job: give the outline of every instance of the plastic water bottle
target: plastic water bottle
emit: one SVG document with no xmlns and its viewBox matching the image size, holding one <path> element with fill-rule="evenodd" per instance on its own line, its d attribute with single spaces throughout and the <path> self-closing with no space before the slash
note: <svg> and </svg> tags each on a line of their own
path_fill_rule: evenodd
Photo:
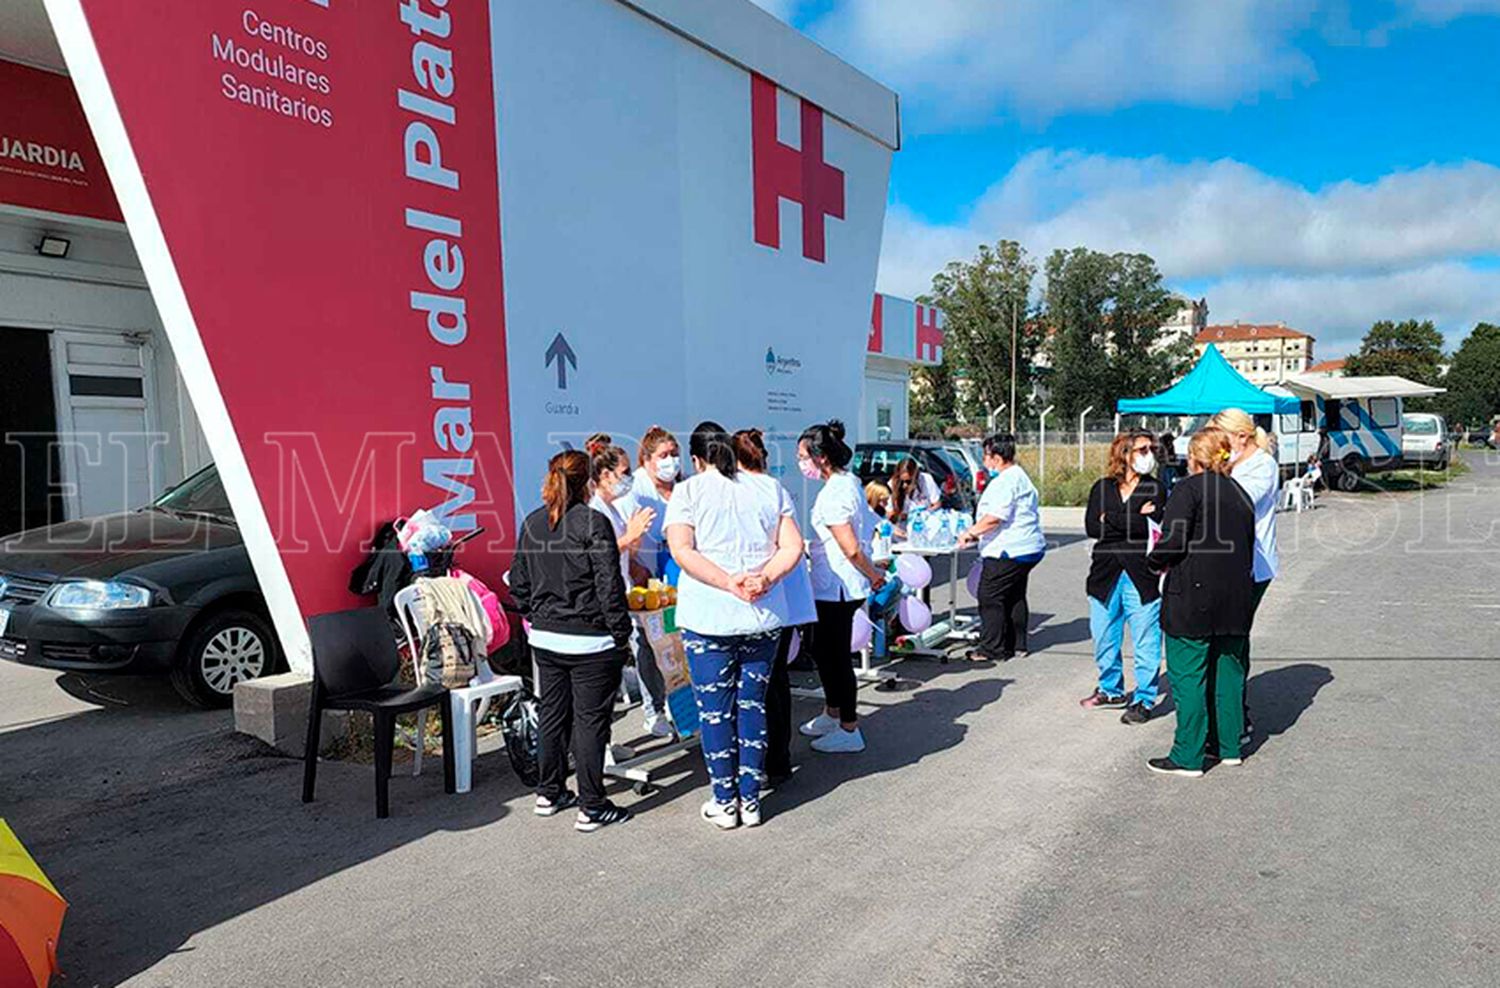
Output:
<svg viewBox="0 0 1500 988">
<path fill-rule="evenodd" d="M 913 511 L 909 526 L 909 540 L 913 547 L 920 548 L 927 548 L 927 542 L 925 520 L 925 510 L 919 508 Z"/>
<path fill-rule="evenodd" d="M 936 547 L 944 549 L 951 548 L 954 543 L 954 535 L 951 516 L 948 512 L 941 512 L 935 543 Z"/>
<path fill-rule="evenodd" d="M 428 563 L 426 553 L 419 550 L 408 550 L 408 560 L 415 575 L 423 575 L 426 571 L 428 567 Z"/>
<path fill-rule="evenodd" d="M 956 521 L 955 541 L 966 533 L 971 524 L 970 518 L 965 514 L 959 512 Z"/>
</svg>

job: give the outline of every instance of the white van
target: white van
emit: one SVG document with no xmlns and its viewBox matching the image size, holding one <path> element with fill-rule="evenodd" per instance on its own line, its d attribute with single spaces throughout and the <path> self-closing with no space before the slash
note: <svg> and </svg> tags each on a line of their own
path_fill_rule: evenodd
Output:
<svg viewBox="0 0 1500 988">
<path fill-rule="evenodd" d="M 1397 469 L 1403 465 L 1403 420 L 1405 399 L 1441 394 L 1445 389 L 1423 385 L 1398 376 L 1342 377 L 1293 376 L 1283 384 L 1266 387 L 1269 392 L 1295 396 L 1302 401 L 1299 415 L 1276 415 L 1274 425 L 1280 448 L 1279 458 L 1284 470 L 1290 466 L 1294 471 L 1318 450 L 1320 426 L 1328 431 L 1328 449 L 1324 470 L 1332 486 L 1343 491 L 1357 490 L 1362 476 Z"/>
<path fill-rule="evenodd" d="M 1430 387 L 1396 376 L 1330 378 L 1294 376 L 1282 384 L 1265 386 L 1265 392 L 1299 399 L 1299 411 L 1268 415 L 1254 415 L 1257 424 L 1275 436 L 1282 476 L 1289 477 L 1304 473 L 1309 459 L 1318 453 L 1321 427 L 1328 430 L 1329 450 L 1323 468 L 1328 484 L 1342 491 L 1355 491 L 1365 475 L 1397 469 L 1403 465 L 1403 418 L 1405 398 L 1441 394 L 1445 389 Z M 1206 423 L 1208 416 L 1198 416 L 1180 423 L 1181 432 L 1175 443 L 1179 457 L 1185 457 L 1190 434 Z"/>
</svg>

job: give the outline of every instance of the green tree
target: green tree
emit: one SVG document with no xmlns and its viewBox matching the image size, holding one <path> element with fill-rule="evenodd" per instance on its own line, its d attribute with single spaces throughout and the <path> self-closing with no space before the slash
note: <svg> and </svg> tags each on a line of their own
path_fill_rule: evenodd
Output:
<svg viewBox="0 0 1500 988">
<path fill-rule="evenodd" d="M 953 378 L 960 376 L 967 382 L 961 390 L 954 381 L 955 400 L 966 418 L 983 422 L 988 410 L 1010 401 L 1012 360 L 1011 347 L 1013 323 L 1016 330 L 1016 392 L 1018 405 L 1026 400 L 1038 341 L 1030 300 L 1036 268 L 1020 243 L 1002 240 L 994 246 L 982 245 L 973 260 L 952 262 L 933 279 L 932 291 L 926 300 L 942 309 L 945 317 L 945 361 Z"/>
<path fill-rule="evenodd" d="M 1106 254 L 1080 247 L 1068 251 L 1056 250 L 1046 261 L 1047 286 L 1043 319 L 1050 332 L 1050 396 L 1061 417 L 1070 418 L 1092 405 L 1098 414 L 1111 413 L 1119 397 L 1151 394 L 1166 386 L 1185 367 L 1191 353 L 1190 340 L 1163 347 L 1158 341 L 1160 328 L 1171 318 L 1177 304 L 1166 288 L 1153 259 L 1141 254 Z"/>
<path fill-rule="evenodd" d="M 913 371 L 911 389 L 911 417 L 914 422 L 950 424 L 958 420 L 958 403 L 955 376 L 953 365 L 954 359 L 952 343 L 945 343 L 944 363 L 934 366 L 918 367 Z"/>
<path fill-rule="evenodd" d="M 1448 389 L 1439 402 L 1446 413 L 1450 426 L 1465 425 L 1472 429 L 1484 428 L 1500 410 L 1500 326 L 1488 323 L 1479 323 L 1454 353 L 1448 374 L 1440 382 Z"/>
<path fill-rule="evenodd" d="M 1443 359 L 1443 337 L 1431 321 L 1406 320 L 1399 322 L 1384 320 L 1374 323 L 1363 339 L 1359 350 L 1348 358 L 1345 368 L 1347 376 L 1373 376 L 1392 375 L 1431 385 L 1439 384 L 1439 367 Z"/>
</svg>

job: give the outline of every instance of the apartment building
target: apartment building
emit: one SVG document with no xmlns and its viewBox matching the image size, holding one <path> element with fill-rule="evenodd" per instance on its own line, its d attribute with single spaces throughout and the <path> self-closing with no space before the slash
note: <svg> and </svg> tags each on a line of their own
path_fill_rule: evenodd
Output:
<svg viewBox="0 0 1500 988">
<path fill-rule="evenodd" d="M 1196 334 L 1195 341 L 1197 353 L 1200 357 L 1210 344 L 1214 345 L 1236 370 L 1253 383 L 1259 385 L 1277 383 L 1292 375 L 1304 373 L 1312 362 L 1315 339 L 1310 335 L 1288 327 L 1283 323 L 1264 325 L 1237 322 L 1233 324 L 1207 326 Z"/>
</svg>

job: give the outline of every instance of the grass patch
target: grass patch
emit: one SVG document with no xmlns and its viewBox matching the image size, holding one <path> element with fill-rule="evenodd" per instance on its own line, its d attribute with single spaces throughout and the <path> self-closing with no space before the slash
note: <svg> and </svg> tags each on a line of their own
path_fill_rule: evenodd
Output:
<svg viewBox="0 0 1500 988">
<path fill-rule="evenodd" d="M 1040 473 L 1040 449 L 1037 445 L 1017 446 L 1017 461 L 1038 486 L 1041 505 L 1078 507 L 1086 504 L 1089 491 L 1097 480 L 1103 476 L 1108 457 L 1108 444 L 1093 443 L 1084 445 L 1084 469 L 1078 469 L 1078 448 L 1076 444 L 1048 444 L 1046 450 L 1046 473 L 1044 478 Z"/>
<path fill-rule="evenodd" d="M 1451 481 L 1469 473 L 1471 468 L 1462 458 L 1453 458 L 1445 471 L 1425 468 L 1403 469 L 1366 477 L 1356 493 L 1369 494 L 1416 492 L 1440 488 Z"/>
</svg>

